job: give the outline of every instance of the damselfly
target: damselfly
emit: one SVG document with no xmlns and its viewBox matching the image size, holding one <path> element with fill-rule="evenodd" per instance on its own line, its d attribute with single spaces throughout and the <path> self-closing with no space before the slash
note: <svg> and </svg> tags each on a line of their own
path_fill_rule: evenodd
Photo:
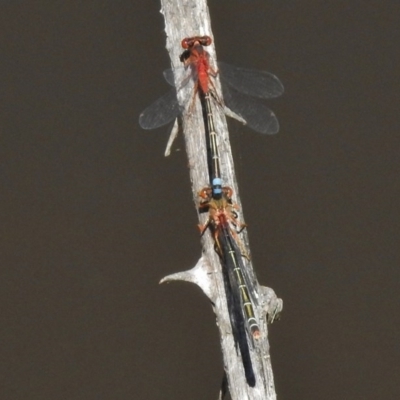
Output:
<svg viewBox="0 0 400 400">
<path fill-rule="evenodd" d="M 255 379 L 251 361 L 249 343 L 247 339 L 247 331 L 251 343 L 260 337 L 260 331 L 255 314 L 252 300 L 249 289 L 250 281 L 245 274 L 243 259 L 245 253 L 237 234 L 246 226 L 238 221 L 237 214 L 238 206 L 232 202 L 232 190 L 228 187 L 222 187 L 222 180 L 216 177 L 213 181 L 213 186 L 202 189 L 199 194 L 202 199 L 199 207 L 201 211 L 208 211 L 209 217 L 205 225 L 200 227 L 202 235 L 209 228 L 214 239 L 215 247 L 221 261 L 230 318 L 233 334 L 241 354 L 247 381 L 250 386 L 255 386 Z"/>
<path fill-rule="evenodd" d="M 181 43 L 185 51 L 181 54 L 180 59 L 186 66 L 192 68 L 192 75 L 197 77 L 197 83 L 195 83 L 194 94 L 199 93 L 200 100 L 203 111 L 203 117 L 205 122 L 206 140 L 210 181 L 211 185 L 214 178 L 221 178 L 220 164 L 216 130 L 214 120 L 211 102 L 211 95 L 221 107 L 223 103 L 218 97 L 213 83 L 210 76 L 215 77 L 216 73 L 209 63 L 209 54 L 204 50 L 203 46 L 207 46 L 211 44 L 211 38 L 207 36 L 184 38 Z"/>
<path fill-rule="evenodd" d="M 178 85 L 175 89 L 175 77 L 172 70 L 164 70 L 164 77 L 174 88 L 143 111 L 139 118 L 139 123 L 143 129 L 154 129 L 162 126 L 174 120 L 185 111 L 178 103 L 176 91 L 189 84 L 194 86 L 191 97 L 184 101 L 190 111 L 194 92 L 199 88 L 206 94 L 210 90 L 215 93 L 214 98 L 223 100 L 217 101 L 221 107 L 225 106 L 244 119 L 249 127 L 260 133 L 267 134 L 277 133 L 279 129 L 279 123 L 274 113 L 258 99 L 268 99 L 280 96 L 283 92 L 283 86 L 279 79 L 274 75 L 264 71 L 236 67 L 223 63 L 218 63 L 218 72 L 210 67 L 209 55 L 203 47 L 211 44 L 211 38 L 206 36 L 183 39 L 182 44 L 185 49 L 180 58 L 187 66 L 176 72 Z M 217 73 L 220 74 L 223 97 L 216 94 L 213 79 Z M 225 107 L 225 112 L 230 116 Z"/>
<path fill-rule="evenodd" d="M 211 44 L 211 39 L 207 37 L 195 37 L 182 40 L 182 46 L 185 50 L 180 59 L 188 66 L 197 77 L 195 81 L 194 94 L 198 93 L 202 104 L 209 161 L 209 171 L 211 186 L 203 189 L 199 194 L 202 199 L 200 206 L 200 212 L 208 211 L 209 215 L 206 225 L 200 227 L 202 235 L 209 227 L 212 232 L 216 249 L 221 261 L 228 307 L 233 336 L 238 347 L 242 358 L 246 379 L 250 386 L 255 386 L 255 379 L 251 359 L 249 345 L 246 332 L 250 333 L 250 340 L 259 339 L 260 333 L 248 287 L 244 274 L 243 255 L 246 251 L 239 245 L 240 241 L 238 234 L 246 225 L 238 222 L 237 213 L 239 207 L 232 202 L 232 190 L 228 187 L 222 187 L 218 146 L 211 102 L 212 96 L 218 105 L 222 104 L 218 97 L 210 76 L 216 75 L 209 65 L 209 56 L 202 47 Z"/>
</svg>

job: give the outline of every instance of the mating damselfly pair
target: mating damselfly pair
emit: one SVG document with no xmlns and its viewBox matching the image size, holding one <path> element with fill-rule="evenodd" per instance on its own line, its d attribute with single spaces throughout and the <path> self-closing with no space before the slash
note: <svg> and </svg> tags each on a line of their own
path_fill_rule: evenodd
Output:
<svg viewBox="0 0 400 400">
<path fill-rule="evenodd" d="M 267 72 L 235 67 L 224 63 L 218 63 L 218 69 L 210 66 L 210 56 L 204 47 L 211 45 L 211 38 L 207 36 L 198 36 L 183 39 L 181 43 L 184 50 L 180 57 L 183 64 L 182 70 L 177 74 L 180 78 L 176 89 L 174 75 L 171 70 L 164 71 L 164 77 L 174 88 L 146 109 L 140 116 L 139 123 L 145 129 L 153 129 L 167 124 L 185 112 L 190 112 L 193 102 L 198 94 L 202 107 L 205 126 L 210 185 L 200 191 L 199 211 L 209 213 L 206 225 L 200 226 L 201 236 L 209 229 L 214 241 L 214 246 L 221 262 L 228 308 L 234 339 L 242 358 L 246 379 L 250 386 L 255 386 L 255 379 L 251 361 L 250 348 L 260 337 L 260 330 L 255 311 L 255 300 L 252 295 L 252 282 L 248 275 L 244 262 L 248 257 L 238 234 L 247 226 L 238 220 L 238 207 L 232 199 L 233 191 L 229 186 L 223 186 L 217 133 L 215 128 L 214 115 L 215 110 L 226 111 L 226 106 L 244 120 L 251 129 L 264 134 L 273 134 L 280 130 L 276 115 L 256 98 L 266 99 L 276 97 L 283 93 L 283 87 L 278 78 Z M 176 91 L 189 84 L 193 86 L 186 100 L 187 107 L 179 107 Z M 218 94 L 213 80 L 218 73 L 221 77 L 222 87 L 222 96 Z"/>
</svg>

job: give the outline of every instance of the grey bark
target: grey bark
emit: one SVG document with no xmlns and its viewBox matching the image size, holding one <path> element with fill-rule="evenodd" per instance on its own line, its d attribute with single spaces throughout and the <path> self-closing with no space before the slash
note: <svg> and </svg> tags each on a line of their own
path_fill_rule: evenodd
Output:
<svg viewBox="0 0 400 400">
<path fill-rule="evenodd" d="M 282 300 L 277 298 L 273 290 L 259 285 L 254 274 L 251 261 L 244 261 L 254 288 L 251 293 L 255 301 L 255 310 L 260 326 L 261 338 L 252 345 L 251 355 L 256 381 L 255 388 L 249 387 L 245 378 L 240 353 L 236 350 L 227 306 L 223 279 L 219 258 L 214 249 L 214 244 L 210 234 L 206 233 L 202 239 L 203 253 L 195 267 L 190 270 L 166 276 L 161 282 L 180 280 L 196 283 L 211 301 L 216 315 L 216 322 L 219 329 L 224 365 L 229 391 L 233 400 L 275 400 L 276 396 L 269 349 L 267 321 L 272 322 L 282 309 Z M 181 41 L 184 37 L 208 35 L 213 38 L 206 0 L 161 0 L 162 8 L 161 12 L 164 16 L 167 39 L 166 47 L 170 55 L 172 68 L 182 67 L 179 57 L 182 52 Z M 178 91 L 178 100 L 186 110 L 182 117 L 182 126 L 188 157 L 194 203 L 197 211 L 199 202 L 198 191 L 209 184 L 209 179 L 207 166 L 204 124 L 200 104 L 197 99 L 189 113 L 188 105 L 183 102 L 188 97 L 186 91 L 191 90 L 190 84 Z M 235 176 L 226 120 L 222 112 L 216 112 L 214 116 L 218 135 L 222 177 L 224 184 L 232 187 L 234 191 L 234 201 L 241 206 L 237 182 Z M 216 69 L 216 57 L 214 44 L 206 48 L 210 55 L 214 69 Z M 240 235 L 248 254 L 251 255 L 246 231 Z M 198 214 L 200 223 L 204 225 L 207 215 Z M 214 82 L 217 90 L 221 94 L 218 76 Z M 220 398 L 225 390 L 221 389 Z"/>
</svg>

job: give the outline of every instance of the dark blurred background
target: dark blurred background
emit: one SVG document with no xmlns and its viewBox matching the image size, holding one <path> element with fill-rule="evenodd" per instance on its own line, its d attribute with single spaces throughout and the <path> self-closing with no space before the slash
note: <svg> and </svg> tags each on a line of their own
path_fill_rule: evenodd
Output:
<svg viewBox="0 0 400 400">
<path fill-rule="evenodd" d="M 137 125 L 140 112 L 168 89 L 160 72 L 169 66 L 159 2 L 126 0 L 44 1 L 0 1 L 0 214 L 0 319 L 0 397 L 5 400 L 216 399 L 222 374 L 222 361 L 215 319 L 207 299 L 196 286 L 180 283 L 158 286 L 163 276 L 193 267 L 201 253 L 183 139 L 179 139 L 170 158 L 162 157 L 169 130 L 144 131 Z M 260 282 L 273 288 L 284 301 L 282 320 L 271 327 L 269 334 L 278 400 L 400 399 L 400 319 L 399 178 L 399 31 L 400 3 L 396 1 L 305 0 L 301 1 L 209 0 L 218 58 L 233 64 L 267 70 L 279 76 L 286 88 L 284 97 L 268 102 L 280 119 L 281 131 L 275 137 L 263 137 L 234 122 L 230 126 L 233 150 L 256 273 Z"/>
</svg>

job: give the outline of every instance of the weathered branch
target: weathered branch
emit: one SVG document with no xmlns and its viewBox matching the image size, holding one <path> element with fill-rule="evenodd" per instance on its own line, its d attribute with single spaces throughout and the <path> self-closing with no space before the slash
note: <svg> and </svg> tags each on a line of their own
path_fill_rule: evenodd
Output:
<svg viewBox="0 0 400 400">
<path fill-rule="evenodd" d="M 227 305 L 220 261 L 214 249 L 214 244 L 210 234 L 206 233 L 202 238 L 203 254 L 196 266 L 188 271 L 174 274 L 164 278 L 161 282 L 180 280 L 196 283 L 211 300 L 219 328 L 226 376 L 230 393 L 233 400 L 255 399 L 260 400 L 272 400 L 276 399 L 268 342 L 267 320 L 272 322 L 282 308 L 282 301 L 278 299 L 272 289 L 260 286 L 257 281 L 250 261 L 244 262 L 253 285 L 252 296 L 256 300 L 255 309 L 261 332 L 261 338 L 254 342 L 254 349 L 251 353 L 252 362 L 257 384 L 253 389 L 246 383 L 240 353 L 236 351 Z M 182 66 L 178 56 L 183 52 L 180 44 L 183 37 L 206 35 L 213 37 L 206 0 L 161 0 L 167 38 L 167 49 L 170 55 L 173 69 Z M 198 200 L 198 191 L 209 184 L 204 125 L 200 102 L 196 99 L 195 107 L 191 112 L 183 114 L 182 123 L 188 157 L 194 202 L 197 210 Z M 218 135 L 223 183 L 230 186 L 234 189 L 235 202 L 241 205 L 234 168 L 225 116 L 220 113 L 215 113 L 216 130 Z M 188 105 L 183 102 L 190 97 L 186 92 L 192 89 L 188 85 L 177 92 L 180 105 L 187 109 Z M 250 254 L 247 235 L 245 232 L 240 235 L 248 254 Z M 212 44 L 207 49 L 211 56 L 212 63 L 216 62 L 215 48 Z M 199 214 L 200 223 L 204 225 L 206 216 Z M 215 83 L 217 91 L 221 92 L 218 77 Z"/>
</svg>

